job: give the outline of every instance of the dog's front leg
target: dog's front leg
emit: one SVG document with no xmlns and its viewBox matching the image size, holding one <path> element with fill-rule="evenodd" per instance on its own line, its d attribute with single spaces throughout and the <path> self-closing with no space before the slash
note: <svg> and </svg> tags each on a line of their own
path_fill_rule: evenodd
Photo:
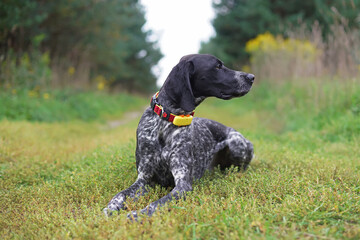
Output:
<svg viewBox="0 0 360 240">
<path fill-rule="evenodd" d="M 106 216 L 111 216 L 113 211 L 119 211 L 120 209 L 124 209 L 124 203 L 127 197 L 129 197 L 134 198 L 147 192 L 145 187 L 147 183 L 148 182 L 143 179 L 144 178 L 138 177 L 136 181 L 127 189 L 122 191 L 112 198 L 107 207 L 103 209 L 104 212 Z"/>
<path fill-rule="evenodd" d="M 142 214 L 147 214 L 148 216 L 152 216 L 153 214 L 159 206 L 163 206 L 164 205 L 168 202 L 174 199 L 177 200 L 185 196 L 185 193 L 191 191 L 192 189 L 192 179 L 190 175 L 190 171 L 187 170 L 182 168 L 175 168 L 172 170 L 172 174 L 174 177 L 175 182 L 175 186 L 174 188 L 170 193 L 165 196 L 154 202 L 153 202 L 139 212 Z M 131 211 L 127 216 L 128 218 L 132 220 L 133 219 L 137 220 L 137 211 Z"/>
</svg>

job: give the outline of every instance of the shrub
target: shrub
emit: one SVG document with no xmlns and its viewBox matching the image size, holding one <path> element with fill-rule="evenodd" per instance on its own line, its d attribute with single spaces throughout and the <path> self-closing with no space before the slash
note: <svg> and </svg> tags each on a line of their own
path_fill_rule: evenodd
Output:
<svg viewBox="0 0 360 240">
<path fill-rule="evenodd" d="M 126 111 L 145 105 L 143 99 L 125 94 L 110 95 L 103 92 L 76 92 L 73 90 L 62 90 L 42 91 L 41 89 L 29 90 L 24 89 L 20 90 L 14 89 L 10 91 L 0 91 L 0 119 L 5 118 L 9 120 L 22 120 L 46 122 L 77 120 L 89 121 L 103 119 L 109 115 L 115 117 L 120 115 Z"/>
<path fill-rule="evenodd" d="M 285 39 L 281 36 L 276 37 L 267 32 L 259 35 L 254 39 L 248 41 L 245 49 L 251 56 L 252 70 L 258 74 L 261 78 L 267 77 L 281 79 L 291 77 L 307 77 L 313 75 L 312 67 L 317 58 L 320 53 L 316 48 L 316 46 L 309 41 L 289 38 Z M 302 70 L 307 69 L 307 72 Z"/>
<path fill-rule="evenodd" d="M 248 41 L 245 50 L 251 55 L 251 70 L 257 75 L 257 79 L 270 79 L 278 81 L 297 79 L 305 80 L 310 77 L 325 78 L 335 78 L 343 80 L 346 79 L 356 78 L 360 72 L 360 43 L 359 39 L 360 32 L 356 30 L 350 31 L 346 26 L 346 22 L 334 24 L 331 28 L 332 32 L 325 40 L 318 23 L 314 24 L 311 31 L 306 31 L 304 26 L 300 26 L 295 32 L 289 32 L 289 38 L 285 38 L 281 36 L 274 36 L 269 33 L 260 34 L 255 38 Z"/>
<path fill-rule="evenodd" d="M 21 57 L 17 59 L 12 51 L 10 51 L 6 61 L 2 62 L 0 69 L 0 84 L 2 84 L 4 88 L 20 88 L 33 89 L 40 86 L 43 88 L 48 88 L 50 85 L 52 76 L 52 72 L 50 68 L 50 58 L 48 52 L 42 53 L 38 51 L 32 51 L 30 55 L 30 53 L 24 53 Z"/>
</svg>

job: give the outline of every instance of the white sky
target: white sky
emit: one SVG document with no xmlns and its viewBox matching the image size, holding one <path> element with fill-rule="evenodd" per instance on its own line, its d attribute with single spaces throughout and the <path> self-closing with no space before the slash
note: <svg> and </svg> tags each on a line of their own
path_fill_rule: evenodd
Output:
<svg viewBox="0 0 360 240">
<path fill-rule="evenodd" d="M 141 0 L 140 2 L 145 8 L 147 22 L 144 29 L 153 31 L 153 38 L 158 41 L 160 49 L 164 56 L 159 63 L 160 74 L 156 71 L 155 71 L 158 76 L 158 85 L 162 85 L 172 68 L 174 66 L 178 63 L 181 57 L 188 54 L 197 53 L 200 48 L 201 41 L 207 41 L 210 37 L 214 35 L 214 31 L 210 21 L 214 18 L 214 13 L 211 0 Z"/>
</svg>

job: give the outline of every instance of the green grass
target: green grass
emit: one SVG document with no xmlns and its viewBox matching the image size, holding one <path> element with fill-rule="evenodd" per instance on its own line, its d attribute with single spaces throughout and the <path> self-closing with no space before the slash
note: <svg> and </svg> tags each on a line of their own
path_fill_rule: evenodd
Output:
<svg viewBox="0 0 360 240">
<path fill-rule="evenodd" d="M 128 187 L 136 178 L 134 150 L 137 121 L 132 121 L 113 129 L 106 127 L 105 123 L 76 121 L 51 123 L 2 120 L 0 124 L 0 236 L 5 239 L 42 239 L 46 238 L 65 239 L 243 239 L 360 239 L 360 86 L 358 82 L 341 84 L 335 82 L 330 84 L 285 85 L 277 86 L 266 84 L 256 85 L 246 97 L 226 101 L 207 99 L 196 111 L 197 116 L 212 118 L 237 129 L 254 143 L 256 156 L 247 172 L 238 172 L 231 169 L 225 172 L 218 171 L 207 173 L 205 177 L 194 183 L 194 191 L 188 194 L 185 200 L 169 203 L 150 218 L 142 216 L 139 222 L 132 223 L 126 220 L 126 210 L 111 218 L 104 217 L 101 210 L 117 192 Z M 156 187 L 136 202 L 129 200 L 127 204 L 130 210 L 139 209 L 168 193 L 170 189 Z"/>
<path fill-rule="evenodd" d="M 15 89 L 3 91 L 0 90 L 0 119 L 36 121 L 39 122 L 53 122 L 77 120 L 89 121 L 100 120 L 104 120 L 109 116 L 118 117 L 125 112 L 143 105 L 147 102 L 140 98 L 134 97 L 128 94 L 118 94 L 110 95 L 100 92 L 65 90 L 52 90 L 50 91 L 40 90 Z"/>
</svg>

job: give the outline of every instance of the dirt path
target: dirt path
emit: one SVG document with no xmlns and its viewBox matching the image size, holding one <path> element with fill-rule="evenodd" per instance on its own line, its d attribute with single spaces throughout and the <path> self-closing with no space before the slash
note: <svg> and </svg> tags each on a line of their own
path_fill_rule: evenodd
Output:
<svg viewBox="0 0 360 240">
<path fill-rule="evenodd" d="M 115 120 L 112 120 L 107 122 L 107 126 L 111 129 L 121 126 L 137 119 L 140 118 L 143 112 L 144 111 L 139 110 L 139 111 L 128 112 L 124 114 L 123 118 Z M 145 110 L 147 107 L 143 109 Z"/>
</svg>

